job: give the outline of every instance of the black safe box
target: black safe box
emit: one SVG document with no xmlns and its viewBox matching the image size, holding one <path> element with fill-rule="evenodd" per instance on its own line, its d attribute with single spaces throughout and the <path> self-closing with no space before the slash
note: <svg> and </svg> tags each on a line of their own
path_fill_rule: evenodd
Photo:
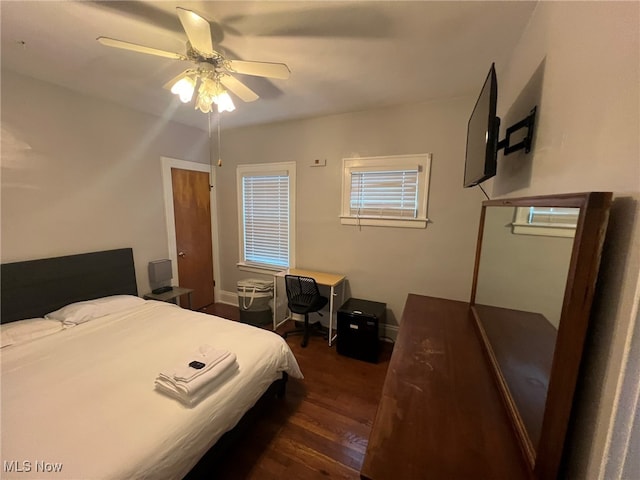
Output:
<svg viewBox="0 0 640 480">
<path fill-rule="evenodd" d="M 337 312 L 337 350 L 339 354 L 377 364 L 379 355 L 379 327 L 384 324 L 386 316 L 386 303 L 350 298 L 340 308 Z"/>
</svg>

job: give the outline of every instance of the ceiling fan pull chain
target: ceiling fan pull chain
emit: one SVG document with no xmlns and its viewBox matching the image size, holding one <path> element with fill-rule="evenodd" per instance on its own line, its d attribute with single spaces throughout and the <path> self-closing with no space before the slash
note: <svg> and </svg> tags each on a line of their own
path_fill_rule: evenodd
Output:
<svg viewBox="0 0 640 480">
<path fill-rule="evenodd" d="M 218 164 L 217 162 L 218 167 L 222 167 L 221 150 L 220 129 L 221 112 L 217 112 L 217 127 L 218 147 Z"/>
<path fill-rule="evenodd" d="M 213 169 L 212 154 L 211 129 L 211 112 L 209 112 L 207 117 L 208 123 L 208 134 L 209 156 L 209 190 L 211 191 L 213 188 Z"/>
</svg>

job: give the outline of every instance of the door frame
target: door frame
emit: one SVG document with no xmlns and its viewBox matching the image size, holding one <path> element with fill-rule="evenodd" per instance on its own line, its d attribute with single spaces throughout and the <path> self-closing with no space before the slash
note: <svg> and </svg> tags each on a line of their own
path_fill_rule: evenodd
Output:
<svg viewBox="0 0 640 480">
<path fill-rule="evenodd" d="M 179 280 L 177 258 L 177 247 L 174 212 L 172 179 L 171 172 L 172 168 L 210 173 L 210 179 L 213 186 L 210 190 L 211 228 L 213 269 L 214 283 L 214 301 L 220 297 L 220 272 L 218 230 L 218 220 L 216 196 L 216 191 L 217 179 L 215 168 L 209 165 L 196 162 L 187 161 L 163 156 L 161 159 L 161 170 L 165 211 L 165 217 L 167 232 L 167 241 L 169 253 L 169 258 L 172 262 L 172 272 L 174 281 L 179 285 Z"/>
</svg>

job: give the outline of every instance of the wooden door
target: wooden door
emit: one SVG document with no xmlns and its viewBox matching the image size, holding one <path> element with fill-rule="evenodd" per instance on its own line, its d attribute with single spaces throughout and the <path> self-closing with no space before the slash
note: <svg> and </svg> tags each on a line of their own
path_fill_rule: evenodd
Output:
<svg viewBox="0 0 640 480">
<path fill-rule="evenodd" d="M 198 310 L 214 303 L 214 288 L 210 199 L 209 182 L 209 172 L 204 172 L 171 168 L 174 209 L 179 286 L 194 289 L 192 296 L 192 305 L 194 310 Z"/>
</svg>

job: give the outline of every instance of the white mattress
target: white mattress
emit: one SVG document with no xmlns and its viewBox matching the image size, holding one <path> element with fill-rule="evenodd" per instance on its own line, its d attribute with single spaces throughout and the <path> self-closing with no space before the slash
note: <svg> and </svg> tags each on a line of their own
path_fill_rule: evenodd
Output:
<svg viewBox="0 0 640 480">
<path fill-rule="evenodd" d="M 1 430 L 2 478 L 111 479 L 151 478 L 156 479 L 182 478 L 205 452 L 227 431 L 231 429 L 283 371 L 296 378 L 303 378 L 297 363 L 285 340 L 272 332 L 208 315 L 184 310 L 167 303 L 149 301 L 139 307 L 105 317 L 23 344 L 3 348 L 1 352 Z M 204 343 L 234 352 L 237 356 L 238 372 L 195 407 L 189 408 L 154 390 L 154 379 L 161 369 L 174 365 Z M 54 464 L 61 464 L 63 469 L 59 473 L 41 471 L 55 468 Z"/>
</svg>

